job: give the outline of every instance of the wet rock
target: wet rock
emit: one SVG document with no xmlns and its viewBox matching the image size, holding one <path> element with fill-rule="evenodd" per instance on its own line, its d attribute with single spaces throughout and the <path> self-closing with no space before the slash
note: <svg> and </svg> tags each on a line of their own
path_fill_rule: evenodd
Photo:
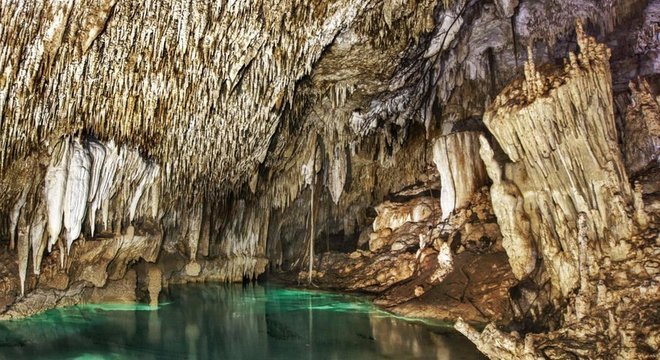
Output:
<svg viewBox="0 0 660 360">
<path fill-rule="evenodd" d="M 162 271 L 158 266 L 152 265 L 148 267 L 147 280 L 147 284 L 149 296 L 149 302 L 151 306 L 157 306 L 159 301 L 159 295 L 162 288 Z"/>
<path fill-rule="evenodd" d="M 191 277 L 198 277 L 201 271 L 201 267 L 199 263 L 195 262 L 189 262 L 185 267 L 185 272 L 186 276 Z"/>
<path fill-rule="evenodd" d="M 135 270 L 128 270 L 123 279 L 109 281 L 102 287 L 89 288 L 85 290 L 82 297 L 84 302 L 93 304 L 104 303 L 134 303 L 136 300 L 136 288 L 137 276 Z"/>
</svg>

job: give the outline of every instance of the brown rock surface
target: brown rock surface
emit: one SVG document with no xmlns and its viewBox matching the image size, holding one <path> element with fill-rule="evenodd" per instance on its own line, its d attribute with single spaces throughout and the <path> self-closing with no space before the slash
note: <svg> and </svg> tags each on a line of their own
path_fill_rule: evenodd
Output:
<svg viewBox="0 0 660 360">
<path fill-rule="evenodd" d="M 104 287 L 95 287 L 86 289 L 83 294 L 84 302 L 93 304 L 104 303 L 132 303 L 136 301 L 136 288 L 137 276 L 135 270 L 131 270 L 127 271 L 124 277 L 118 280 L 111 280 L 105 283 Z"/>
<path fill-rule="evenodd" d="M 660 108 L 659 99 L 647 81 L 642 78 L 636 82 L 631 82 L 630 87 L 632 95 L 632 102 L 627 109 L 625 119 L 625 127 L 623 131 L 624 144 L 623 150 L 626 168 L 631 176 L 636 175 L 652 167 L 658 167 L 660 160 L 659 156 L 660 152 Z"/>
<path fill-rule="evenodd" d="M 395 230 L 385 227 L 371 234 L 370 251 L 358 250 L 350 254 L 334 253 L 324 253 L 317 256 L 314 268 L 313 280 L 315 285 L 333 289 L 366 291 L 377 295 L 375 303 L 397 313 L 408 316 L 433 318 L 449 321 L 461 316 L 473 322 L 497 321 L 503 324 L 512 320 L 514 313 L 510 305 L 509 290 L 518 283 L 511 271 L 506 254 L 502 252 L 501 235 L 490 206 L 486 191 L 482 189 L 471 198 L 470 206 L 457 210 L 444 222 L 440 220 L 441 214 L 439 206 L 434 206 L 432 214 L 417 222 L 409 215 L 416 206 L 428 202 L 431 198 L 413 198 L 401 203 L 386 202 L 380 209 L 387 208 L 387 218 L 396 223 Z M 307 272 L 298 275 L 301 282 L 306 278 Z M 382 245 L 374 246 L 379 241 Z"/>
</svg>

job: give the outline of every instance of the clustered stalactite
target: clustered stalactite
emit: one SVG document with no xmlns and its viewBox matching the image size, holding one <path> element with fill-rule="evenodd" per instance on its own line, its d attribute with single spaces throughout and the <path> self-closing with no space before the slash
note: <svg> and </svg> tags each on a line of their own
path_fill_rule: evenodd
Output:
<svg viewBox="0 0 660 360">
<path fill-rule="evenodd" d="M 338 1 L 332 5 L 318 0 L 292 4 L 278 1 L 221 3 L 210 5 L 180 1 L 112 1 L 75 3 L 42 1 L 23 4 L 8 0 L 3 3 L 0 63 L 4 69 L 0 95 L 0 110 L 5 122 L 1 157 L 3 170 L 16 159 L 29 153 L 50 137 L 87 129 L 102 139 L 133 144 L 160 161 L 165 182 L 178 192 L 187 192 L 195 187 L 216 187 L 223 191 L 241 189 L 244 176 L 252 176 L 266 157 L 271 139 L 281 124 L 282 113 L 289 111 L 299 112 L 304 102 L 294 100 L 297 84 L 304 76 L 310 75 L 321 54 L 343 29 L 351 28 L 376 42 L 384 42 L 390 37 L 400 37 L 396 56 L 408 47 L 408 39 L 416 40 L 433 27 L 433 1 L 426 1 L 421 4 L 386 2 L 388 6 L 372 8 L 358 1 Z M 401 29 L 384 31 L 378 27 L 383 17 Z M 336 97 L 346 97 L 348 87 L 337 86 Z"/>
<path fill-rule="evenodd" d="M 32 253 L 33 274 L 39 275 L 44 251 L 51 253 L 57 246 L 62 269 L 67 266 L 66 258 L 70 256 L 75 241 L 80 239 L 85 228 L 85 237 L 92 238 L 96 235 L 108 236 L 126 234 L 137 220 L 141 223 L 148 221 L 156 228 L 161 215 L 160 196 L 159 165 L 150 160 L 146 159 L 136 150 L 125 146 L 119 147 L 113 142 L 103 144 L 92 138 L 66 137 L 54 143 L 47 152 L 32 156 L 31 161 L 32 168 L 25 168 L 14 174 L 15 178 L 7 179 L 12 185 L 21 187 L 19 199 L 11 207 L 9 237 L 13 245 L 15 239 L 18 252 L 21 294 L 25 293 L 24 289 L 29 252 Z"/>
</svg>

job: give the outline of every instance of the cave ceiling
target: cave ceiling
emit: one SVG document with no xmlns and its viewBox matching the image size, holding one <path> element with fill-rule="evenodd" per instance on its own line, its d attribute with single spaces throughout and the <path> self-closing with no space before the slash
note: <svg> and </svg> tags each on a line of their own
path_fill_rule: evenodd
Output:
<svg viewBox="0 0 660 360">
<path fill-rule="evenodd" d="M 253 191 L 272 192 L 269 185 L 281 179 L 298 184 L 303 182 L 300 165 L 310 161 L 319 142 L 333 166 L 342 166 L 346 152 L 355 152 L 366 140 L 381 139 L 384 156 L 396 151 L 414 123 L 425 125 L 426 131 L 450 132 L 458 121 L 481 115 L 490 98 L 511 78 L 520 74 L 526 46 L 536 41 L 548 45 L 560 42 L 577 18 L 583 18 L 604 35 L 646 1 L 555 0 L 551 1 L 395 0 L 219 1 L 130 0 L 34 1 L 2 0 L 0 8 L 0 114 L 2 121 L 1 167 L 5 169 L 31 153 L 48 150 L 62 135 L 83 134 L 134 146 L 159 163 L 167 191 L 186 193 L 201 188 L 210 194 L 221 195 L 242 190 L 247 183 Z M 553 59 L 551 49 L 539 56 Z"/>
</svg>

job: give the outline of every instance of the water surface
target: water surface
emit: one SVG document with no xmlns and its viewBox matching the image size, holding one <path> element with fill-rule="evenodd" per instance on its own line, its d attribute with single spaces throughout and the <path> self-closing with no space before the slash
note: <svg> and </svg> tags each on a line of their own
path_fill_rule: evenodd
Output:
<svg viewBox="0 0 660 360">
<path fill-rule="evenodd" d="M 168 295 L 169 300 L 156 309 L 141 304 L 129 305 L 84 305 L 51 310 L 28 319 L 0 323 L 0 359 L 291 359 L 483 359 L 472 344 L 447 326 L 409 321 L 382 311 L 363 299 L 340 294 L 294 290 L 271 285 L 247 285 L 200 284 L 195 285 L 172 286 Z"/>
</svg>

